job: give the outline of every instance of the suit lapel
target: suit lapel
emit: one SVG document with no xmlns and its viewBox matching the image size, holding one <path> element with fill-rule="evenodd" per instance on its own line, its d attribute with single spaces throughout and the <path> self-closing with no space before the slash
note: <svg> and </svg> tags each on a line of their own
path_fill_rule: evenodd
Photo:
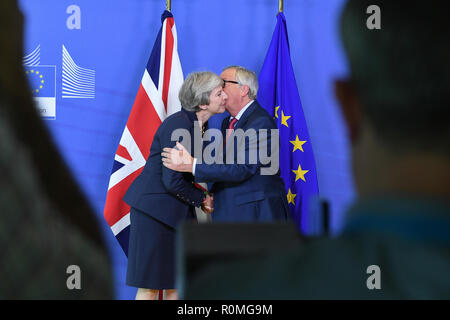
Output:
<svg viewBox="0 0 450 320">
<path fill-rule="evenodd" d="M 242 115 L 238 122 L 236 124 L 234 128 L 235 130 L 239 128 L 243 128 L 244 127 L 248 120 L 248 119 L 255 109 L 257 108 L 258 104 L 255 100 L 245 111 Z"/>
<path fill-rule="evenodd" d="M 243 128 L 246 124 L 250 116 L 253 112 L 258 106 L 258 104 L 255 100 L 245 111 L 235 125 L 234 130 L 241 128 Z M 224 162 L 225 160 L 227 151 L 225 150 L 228 150 L 228 146 L 225 142 L 226 136 L 226 131 L 228 127 L 230 121 L 230 117 L 228 117 L 223 120 L 222 125 L 222 133 L 224 144 L 223 143 L 224 149 Z M 230 137 L 231 140 L 233 136 L 233 133 Z"/>
<path fill-rule="evenodd" d="M 221 127 L 221 131 L 224 138 L 226 134 L 226 130 L 230 121 L 230 116 L 229 116 L 225 118 L 224 119 L 222 122 Z"/>
</svg>

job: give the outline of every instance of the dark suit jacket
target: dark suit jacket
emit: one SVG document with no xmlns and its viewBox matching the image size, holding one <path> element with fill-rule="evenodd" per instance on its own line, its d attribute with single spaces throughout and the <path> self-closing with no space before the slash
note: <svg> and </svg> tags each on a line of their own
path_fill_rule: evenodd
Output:
<svg viewBox="0 0 450 320">
<path fill-rule="evenodd" d="M 204 192 L 197 188 L 193 184 L 193 176 L 189 173 L 180 173 L 169 169 L 162 165 L 161 153 L 164 147 L 174 147 L 177 141 L 172 141 L 172 133 L 178 129 L 186 129 L 189 133 L 192 139 L 179 139 L 183 146 L 189 150 L 193 150 L 194 141 L 193 137 L 198 137 L 199 135 L 194 135 L 194 123 L 197 119 L 195 112 L 190 112 L 183 109 L 182 110 L 168 117 L 160 126 L 154 136 L 149 157 L 142 172 L 135 180 L 129 188 L 124 197 L 124 201 L 131 206 L 174 228 L 183 220 L 189 217 L 195 217 L 194 207 L 200 207 L 204 198 Z"/>
<path fill-rule="evenodd" d="M 288 219 L 288 206 L 284 184 L 278 172 L 272 175 L 261 175 L 261 168 L 269 166 L 261 164 L 259 156 L 255 164 L 250 164 L 248 156 L 251 148 L 250 141 L 237 141 L 234 146 L 234 162 L 230 164 L 216 164 L 197 163 L 195 169 L 195 181 L 202 182 L 214 182 L 210 190 L 214 195 L 214 211 L 212 215 L 213 221 L 227 221 L 240 222 L 263 221 L 284 220 Z M 254 129 L 257 134 L 260 129 L 268 129 L 268 136 L 264 141 L 270 148 L 271 142 L 270 129 L 277 129 L 276 124 L 267 112 L 255 101 L 249 106 L 235 126 L 235 133 L 238 128 L 245 130 Z M 241 143 L 245 143 L 244 155 L 247 159 L 244 164 L 238 164 L 237 159 L 242 153 L 237 152 L 237 146 Z M 222 131 L 225 138 L 225 130 L 228 126 L 229 118 L 225 118 L 222 124 Z M 225 154 L 229 152 L 232 135 L 228 140 Z M 259 143 L 257 153 L 259 154 Z"/>
</svg>

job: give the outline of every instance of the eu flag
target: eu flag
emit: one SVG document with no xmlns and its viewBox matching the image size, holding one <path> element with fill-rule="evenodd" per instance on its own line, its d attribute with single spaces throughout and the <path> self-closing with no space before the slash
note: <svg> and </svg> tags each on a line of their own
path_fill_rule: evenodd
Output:
<svg viewBox="0 0 450 320">
<path fill-rule="evenodd" d="M 55 97 L 55 66 L 46 66 L 36 65 L 34 66 L 24 66 L 26 75 L 28 79 L 32 93 L 33 97 Z"/>
<path fill-rule="evenodd" d="M 258 100 L 261 106 L 267 110 L 276 120 L 279 131 L 280 141 L 280 171 L 285 184 L 290 211 L 296 224 L 303 233 L 309 233 L 307 226 L 309 205 L 313 197 L 318 195 L 318 187 L 314 156 L 303 111 L 291 61 L 285 15 L 281 11 L 277 17 L 277 24 L 262 68 L 259 77 L 259 83 Z"/>
<path fill-rule="evenodd" d="M 28 79 L 31 91 L 33 97 L 40 114 L 43 119 L 56 119 L 56 70 L 56 66 L 32 65 L 24 66 L 26 77 Z"/>
</svg>

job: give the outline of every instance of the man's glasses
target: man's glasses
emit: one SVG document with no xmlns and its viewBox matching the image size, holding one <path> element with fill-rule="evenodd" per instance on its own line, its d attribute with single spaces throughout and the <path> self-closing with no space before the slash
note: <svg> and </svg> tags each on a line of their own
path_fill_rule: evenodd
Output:
<svg viewBox="0 0 450 320">
<path fill-rule="evenodd" d="M 232 83 L 240 85 L 240 83 L 236 81 L 228 80 L 223 80 L 224 84 L 225 87 L 226 83 Z"/>
</svg>

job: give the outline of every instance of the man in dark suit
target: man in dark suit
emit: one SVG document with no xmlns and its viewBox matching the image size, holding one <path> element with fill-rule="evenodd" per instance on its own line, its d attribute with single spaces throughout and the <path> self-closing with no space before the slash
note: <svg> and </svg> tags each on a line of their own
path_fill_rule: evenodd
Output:
<svg viewBox="0 0 450 320">
<path fill-rule="evenodd" d="M 225 158 L 217 154 L 215 163 L 207 163 L 196 158 L 192 158 L 183 147 L 179 146 L 182 151 L 167 148 L 162 155 L 165 166 L 171 169 L 182 172 L 191 172 L 197 182 L 213 182 L 210 190 L 214 195 L 215 208 L 212 217 L 213 221 L 242 222 L 284 220 L 288 219 L 288 207 L 284 184 L 279 174 L 278 165 L 278 137 L 276 124 L 267 112 L 255 100 L 258 87 L 256 75 L 251 71 L 239 66 L 230 66 L 223 70 L 221 77 L 224 81 L 224 91 L 227 95 L 226 109 L 230 113 L 230 117 L 224 119 L 222 126 L 222 134 L 225 153 Z M 262 158 L 270 157 L 270 164 Z M 269 146 L 272 150 L 263 149 Z"/>
</svg>

